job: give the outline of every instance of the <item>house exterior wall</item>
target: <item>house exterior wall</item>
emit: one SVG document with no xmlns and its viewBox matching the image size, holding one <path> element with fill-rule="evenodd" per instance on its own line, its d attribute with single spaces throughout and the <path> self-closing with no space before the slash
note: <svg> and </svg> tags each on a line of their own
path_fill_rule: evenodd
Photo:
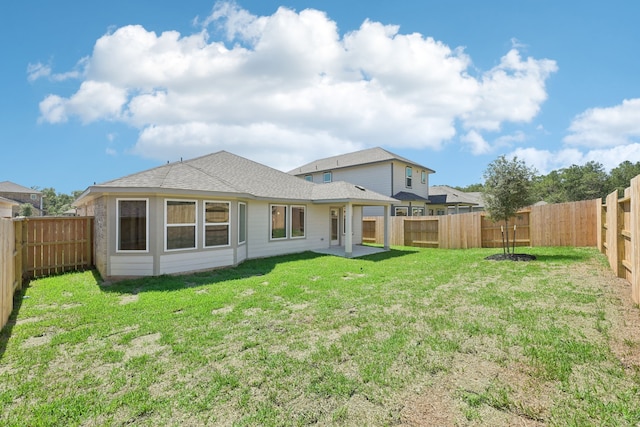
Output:
<svg viewBox="0 0 640 427">
<path fill-rule="evenodd" d="M 428 185 L 429 177 L 428 172 L 426 175 L 425 183 L 421 183 L 421 173 L 427 170 L 398 161 L 393 161 L 393 192 L 392 196 L 400 192 L 410 192 L 422 197 L 428 198 L 429 184 Z M 406 187 L 406 167 L 411 167 L 413 174 L 411 187 Z"/>
<path fill-rule="evenodd" d="M 13 200 L 21 204 L 27 203 L 31 204 L 34 208 L 34 216 L 41 216 L 42 214 L 41 208 L 42 204 L 42 194 L 36 193 L 26 193 L 4 192 L 0 192 L 0 196 L 8 199 Z M 18 215 L 20 211 L 20 206 L 13 206 L 11 217 Z M 31 199 L 32 195 L 34 195 L 35 199 Z"/>
<path fill-rule="evenodd" d="M 0 202 L 0 218 L 9 218 L 13 217 L 13 212 L 12 207 L 13 205 L 6 203 L 4 203 Z"/>
<path fill-rule="evenodd" d="M 271 207 L 272 203 L 264 201 L 252 201 L 248 207 L 248 251 L 247 258 L 258 258 L 318 249 L 328 248 L 330 243 L 330 213 L 328 205 L 320 205 L 292 203 L 294 205 L 302 205 L 306 206 L 305 238 L 291 238 L 283 240 L 271 240 L 270 235 Z"/>
<path fill-rule="evenodd" d="M 384 195 L 391 196 L 392 187 L 391 186 L 391 163 L 380 163 L 378 164 L 363 165 L 347 168 L 332 170 L 332 182 L 342 181 L 351 183 L 355 185 L 360 185 L 368 189 Z M 322 183 L 324 172 L 313 175 L 314 182 Z"/>
</svg>

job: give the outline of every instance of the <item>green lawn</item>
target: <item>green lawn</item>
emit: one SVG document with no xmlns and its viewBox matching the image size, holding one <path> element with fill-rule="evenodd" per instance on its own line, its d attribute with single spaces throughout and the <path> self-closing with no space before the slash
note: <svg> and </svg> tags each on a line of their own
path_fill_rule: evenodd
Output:
<svg viewBox="0 0 640 427">
<path fill-rule="evenodd" d="M 103 285 L 91 271 L 33 281 L 16 299 L 17 312 L 0 337 L 0 425 L 18 426 L 177 425 L 468 425 L 637 425 L 640 421 L 640 366 L 632 361 L 640 360 L 640 335 L 624 334 L 631 329 L 623 314 L 623 299 L 611 284 L 620 286 L 595 248 L 527 248 L 539 260 L 532 262 L 491 262 L 483 259 L 497 250 L 451 250 L 396 248 L 389 252 L 358 259 L 345 259 L 308 253 L 245 262 L 237 268 L 178 277 L 161 277 Z M 632 316 L 640 316 L 637 306 L 630 308 Z"/>
</svg>

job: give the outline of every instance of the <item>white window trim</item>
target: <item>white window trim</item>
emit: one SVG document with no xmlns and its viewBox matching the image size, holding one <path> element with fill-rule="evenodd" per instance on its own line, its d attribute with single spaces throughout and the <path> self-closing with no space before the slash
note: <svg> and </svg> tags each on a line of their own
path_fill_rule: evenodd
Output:
<svg viewBox="0 0 640 427">
<path fill-rule="evenodd" d="M 149 224 L 150 220 L 149 215 L 149 198 L 116 198 L 116 253 L 149 253 Z M 120 201 L 145 201 L 146 229 L 146 245 L 145 250 L 123 250 L 119 248 L 120 242 L 120 218 L 119 213 L 120 207 L 119 205 Z"/>
<path fill-rule="evenodd" d="M 425 170 L 422 170 L 421 173 L 421 182 L 422 184 L 426 184 L 427 178 L 427 174 Z"/>
<path fill-rule="evenodd" d="M 310 174 L 306 174 L 308 175 L 305 175 L 304 179 L 309 182 L 313 182 L 313 176 Z"/>
<path fill-rule="evenodd" d="M 395 207 L 394 208 L 394 215 L 397 216 L 398 216 L 397 214 L 398 210 L 401 210 L 406 211 L 405 215 L 400 215 L 403 216 L 409 216 L 409 207 L 407 206 L 397 206 Z"/>
<path fill-rule="evenodd" d="M 202 204 L 203 229 L 202 233 L 203 241 L 203 247 L 208 249 L 211 248 L 218 248 L 227 247 L 231 246 L 231 202 L 227 201 L 208 200 L 204 200 Z M 206 222 L 206 204 L 208 203 L 227 204 L 229 212 L 229 221 L 226 223 L 210 223 Z M 227 244 L 223 245 L 218 245 L 206 246 L 206 226 L 218 226 L 220 225 L 227 225 Z M 197 217 L 196 222 L 197 224 Z"/>
<path fill-rule="evenodd" d="M 332 172 L 324 172 L 323 175 L 323 183 L 331 183 L 333 180 Z M 326 177 L 328 174 L 329 180 L 326 180 Z"/>
<path fill-rule="evenodd" d="M 183 199 L 165 199 L 164 204 L 164 252 L 175 252 L 193 250 L 198 248 L 197 234 L 198 222 L 198 205 L 197 200 Z M 194 231 L 195 238 L 194 247 L 187 248 L 167 249 L 167 231 L 169 227 L 179 227 L 181 226 L 194 226 L 195 230 Z M 195 204 L 195 214 L 194 223 L 168 224 L 167 221 L 168 214 L 167 213 L 168 202 L 172 201 L 179 202 L 191 202 Z"/>
<path fill-rule="evenodd" d="M 408 188 L 412 188 L 413 178 L 413 171 L 412 167 L 408 166 L 406 166 L 405 169 L 405 187 Z M 409 184 L 409 179 L 412 182 L 410 183 Z"/>
<path fill-rule="evenodd" d="M 288 217 L 289 221 L 289 233 L 290 239 L 306 239 L 307 223 L 307 210 L 306 205 L 290 205 L 289 208 L 289 213 Z M 302 208 L 304 212 L 304 234 L 301 236 L 293 236 L 293 213 L 292 215 L 293 208 Z"/>
<path fill-rule="evenodd" d="M 289 223 L 290 219 L 288 213 L 289 212 L 288 205 L 284 204 L 269 204 L 269 241 L 280 241 L 289 239 Z M 273 223 L 272 219 L 273 211 L 273 207 L 285 207 L 285 215 L 286 215 L 284 227 L 285 233 L 285 237 L 281 237 L 273 238 Z"/>
<path fill-rule="evenodd" d="M 244 202 L 238 202 L 238 245 L 242 245 L 246 244 L 247 240 L 247 231 L 248 225 L 247 210 L 247 204 Z M 242 242 L 240 239 L 240 234 L 241 212 L 240 205 L 244 206 L 245 214 L 244 222 L 245 224 L 245 234 L 244 239 Z"/>
</svg>

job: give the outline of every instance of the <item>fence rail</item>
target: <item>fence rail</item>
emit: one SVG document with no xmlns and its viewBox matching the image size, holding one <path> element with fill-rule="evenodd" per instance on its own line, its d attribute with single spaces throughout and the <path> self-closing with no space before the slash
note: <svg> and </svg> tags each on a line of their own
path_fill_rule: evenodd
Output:
<svg viewBox="0 0 640 427">
<path fill-rule="evenodd" d="M 93 217 L 40 217 L 10 220 L 0 218 L 0 329 L 5 326 L 13 308 L 13 294 L 21 288 L 24 280 L 90 268 L 93 266 L 94 259 L 93 236 Z"/>
<path fill-rule="evenodd" d="M 640 175 L 631 180 L 631 186 L 625 190 L 623 198 L 619 198 L 617 190 L 606 197 L 605 204 L 601 207 L 598 231 L 598 246 L 601 252 L 605 254 L 614 273 L 619 277 L 626 279 L 631 285 L 631 295 L 634 302 L 640 305 Z"/>
<path fill-rule="evenodd" d="M 391 217 L 391 245 L 397 245 L 451 249 L 482 248 L 502 248 L 503 234 L 509 233 L 509 243 L 519 246 L 597 246 L 597 221 L 601 202 L 597 200 L 584 201 L 532 207 L 518 212 L 514 218 L 510 219 L 507 231 L 502 223 L 493 223 L 484 211 L 454 215 L 419 217 Z M 364 217 L 363 222 L 363 236 L 365 242 L 383 243 L 384 222 L 382 217 Z"/>
</svg>

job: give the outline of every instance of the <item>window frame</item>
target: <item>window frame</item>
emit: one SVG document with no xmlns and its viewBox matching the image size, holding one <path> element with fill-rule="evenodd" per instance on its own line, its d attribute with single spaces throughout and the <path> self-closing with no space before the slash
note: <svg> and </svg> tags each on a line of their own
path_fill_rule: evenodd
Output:
<svg viewBox="0 0 640 427">
<path fill-rule="evenodd" d="M 247 240 L 247 227 L 248 223 L 247 212 L 247 203 L 243 202 L 238 202 L 238 245 L 242 245 L 246 244 Z M 242 227 L 240 226 L 244 223 L 244 233 L 242 233 Z M 244 215 L 242 215 L 242 211 L 241 206 L 244 207 Z M 241 220 L 242 216 L 244 216 L 244 221 Z M 244 240 L 241 240 L 241 237 L 244 237 Z"/>
<path fill-rule="evenodd" d="M 412 177 L 413 173 L 412 168 L 413 167 L 407 166 L 405 168 L 405 187 L 408 188 L 412 188 Z"/>
<path fill-rule="evenodd" d="M 309 174 L 307 174 L 307 176 L 306 174 L 304 178 L 305 180 L 305 181 L 309 182 L 313 182 L 313 176 Z"/>
<path fill-rule="evenodd" d="M 149 253 L 149 198 L 116 198 L 116 253 Z M 145 250 L 137 250 L 121 249 L 121 240 L 120 209 L 120 201 L 145 201 Z"/>
<path fill-rule="evenodd" d="M 306 238 L 306 234 L 307 212 L 306 205 L 290 205 L 289 208 L 290 212 L 289 217 L 289 235 L 290 239 L 302 239 Z M 294 236 L 293 223 L 293 208 L 301 208 L 303 211 L 303 235 Z"/>
<path fill-rule="evenodd" d="M 198 230 L 197 232 L 198 224 L 198 204 L 197 200 L 191 199 L 164 199 L 164 252 L 174 252 L 198 249 Z M 168 224 L 168 210 L 169 202 L 194 203 L 194 223 L 190 223 Z M 168 228 L 188 227 L 189 226 L 193 226 L 194 230 L 194 246 L 186 248 L 168 248 Z"/>
<path fill-rule="evenodd" d="M 203 220 L 203 229 L 202 233 L 203 237 L 202 244 L 204 249 L 228 247 L 231 246 L 231 201 L 215 200 L 204 200 L 202 204 Z M 207 222 L 207 217 L 206 213 L 207 203 L 218 204 L 226 204 L 228 209 L 228 220 L 226 223 L 220 222 L 212 222 L 214 223 Z M 227 243 L 222 245 L 207 245 L 206 233 L 207 231 L 207 226 L 222 226 L 227 225 Z"/>
<path fill-rule="evenodd" d="M 288 231 L 288 227 L 289 219 L 287 214 L 288 210 L 288 205 L 284 204 L 278 204 L 274 203 L 269 205 L 270 210 L 269 233 L 269 241 L 280 241 L 289 239 Z M 274 237 L 273 233 L 274 221 L 273 219 L 274 211 L 273 212 L 274 207 L 280 207 L 284 208 L 284 216 L 285 214 L 283 229 L 284 227 L 284 237 Z"/>
<path fill-rule="evenodd" d="M 323 175 L 323 183 L 331 183 L 332 181 L 332 172 L 330 171 L 328 172 L 324 172 Z M 328 180 L 327 178 L 328 176 Z"/>
<path fill-rule="evenodd" d="M 421 173 L 421 182 L 422 184 L 426 184 L 427 176 L 426 170 L 422 170 Z"/>
<path fill-rule="evenodd" d="M 407 206 L 398 206 L 394 207 L 394 216 L 409 216 L 409 207 Z M 398 215 L 398 211 L 404 211 L 404 214 Z"/>
</svg>

